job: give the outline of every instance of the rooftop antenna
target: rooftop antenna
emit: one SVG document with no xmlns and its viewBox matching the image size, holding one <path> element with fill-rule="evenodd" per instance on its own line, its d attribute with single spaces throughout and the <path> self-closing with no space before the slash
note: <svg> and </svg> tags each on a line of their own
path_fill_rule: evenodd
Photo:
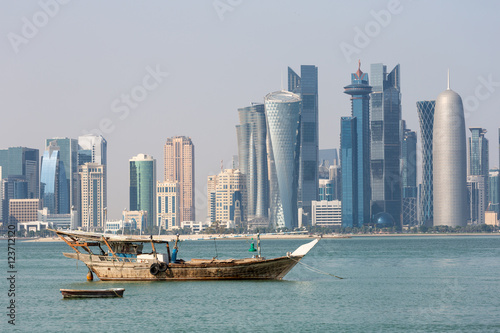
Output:
<svg viewBox="0 0 500 333">
<path fill-rule="evenodd" d="M 283 70 L 281 70 L 281 76 L 280 74 L 281 84 L 281 91 L 283 91 Z"/>
<path fill-rule="evenodd" d="M 447 82 L 447 90 L 450 90 L 450 71 L 448 67 Z"/>
<path fill-rule="evenodd" d="M 221 160 L 220 169 L 221 167 L 221 174 L 223 171 L 223 160 Z"/>
</svg>

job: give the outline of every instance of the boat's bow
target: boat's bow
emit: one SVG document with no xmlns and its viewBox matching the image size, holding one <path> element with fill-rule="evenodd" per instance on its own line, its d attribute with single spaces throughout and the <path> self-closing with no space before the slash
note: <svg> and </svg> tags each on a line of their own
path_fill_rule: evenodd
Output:
<svg viewBox="0 0 500 333">
<path fill-rule="evenodd" d="M 308 243 L 304 244 L 297 248 L 294 252 L 290 254 L 290 257 L 294 257 L 296 258 L 298 257 L 299 259 L 303 257 L 318 243 L 319 239 L 314 239 L 314 240 Z"/>
</svg>

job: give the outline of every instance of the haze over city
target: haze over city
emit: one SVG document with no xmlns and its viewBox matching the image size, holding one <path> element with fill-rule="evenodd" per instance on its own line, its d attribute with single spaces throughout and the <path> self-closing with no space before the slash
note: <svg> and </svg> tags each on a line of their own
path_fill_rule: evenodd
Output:
<svg viewBox="0 0 500 333">
<path fill-rule="evenodd" d="M 196 149 L 196 220 L 205 220 L 207 175 L 219 173 L 221 159 L 228 168 L 233 156 L 238 154 L 235 127 L 238 123 L 237 109 L 263 100 L 265 95 L 286 86 L 287 66 L 299 72 L 301 64 L 318 66 L 319 112 L 319 149 L 340 148 L 340 117 L 351 115 L 350 101 L 343 88 L 350 83 L 350 74 L 357 70 L 359 58 L 362 71 L 369 73 L 370 63 L 384 63 L 390 68 L 401 64 L 402 117 L 413 131 L 420 132 L 415 102 L 435 99 L 446 87 L 446 73 L 450 68 L 452 89 L 460 94 L 464 102 L 466 127 L 479 126 L 489 130 L 491 168 L 498 165 L 497 131 L 500 126 L 498 107 L 500 100 L 500 72 L 497 65 L 500 46 L 493 40 L 493 32 L 500 30 L 497 15 L 500 5 L 492 1 L 476 4 L 472 2 L 393 1 L 359 2 L 240 1 L 191 3 L 158 1 L 146 3 L 116 1 L 96 2 L 60 1 L 46 21 L 39 13 L 44 10 L 38 1 L 0 3 L 1 54 L 0 103 L 2 118 L 1 148 L 24 146 L 44 150 L 46 138 L 59 137 L 75 138 L 98 129 L 108 142 L 108 210 L 110 218 L 118 218 L 129 203 L 129 159 L 140 153 L 152 155 L 158 161 L 157 170 L 163 170 L 163 146 L 167 138 L 179 135 L 191 137 Z M 132 101 L 126 99 L 138 85 L 147 93 Z"/>
</svg>

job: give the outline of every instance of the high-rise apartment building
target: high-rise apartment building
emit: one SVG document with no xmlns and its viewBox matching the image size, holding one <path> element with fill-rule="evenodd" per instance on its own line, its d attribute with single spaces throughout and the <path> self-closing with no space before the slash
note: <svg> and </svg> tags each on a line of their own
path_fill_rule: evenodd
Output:
<svg viewBox="0 0 500 333">
<path fill-rule="evenodd" d="M 130 170 L 130 211 L 146 211 L 148 218 L 146 227 L 153 227 L 155 224 L 155 217 L 157 212 L 156 207 L 156 193 L 157 189 L 156 168 L 156 161 L 152 156 L 144 154 L 138 154 L 138 155 L 129 160 Z"/>
<path fill-rule="evenodd" d="M 468 209 L 469 213 L 467 221 L 468 224 L 485 224 L 485 213 L 487 206 L 486 198 L 487 188 L 486 178 L 481 175 L 467 175 L 467 189 Z"/>
<path fill-rule="evenodd" d="M 263 104 L 255 104 L 248 107 L 238 109 L 238 112 L 240 124 L 236 126 L 238 146 L 239 168 L 245 179 L 246 187 L 246 193 L 243 197 L 244 207 L 244 219 L 250 221 L 257 219 L 267 219 L 269 206 L 269 188 L 266 141 L 267 135 L 265 108 Z"/>
<path fill-rule="evenodd" d="M 401 151 L 401 100 L 400 77 L 400 65 L 395 66 L 393 70 L 388 73 L 385 64 L 371 64 L 371 85 L 373 89 L 371 96 L 371 186 L 372 193 L 371 212 L 372 217 L 383 212 L 390 214 L 394 220 L 396 228 L 401 226 L 401 204 L 402 206 L 400 165 Z"/>
<path fill-rule="evenodd" d="M 302 104 L 300 130 L 300 154 L 299 169 L 298 192 L 297 196 L 298 202 L 298 207 L 303 209 L 303 213 L 310 218 L 312 201 L 318 200 L 318 181 L 319 177 L 318 172 L 319 129 L 318 122 L 318 68 L 313 65 L 301 65 L 301 74 L 299 77 L 289 66 L 288 71 L 288 90 L 299 95 L 302 100 Z"/>
<path fill-rule="evenodd" d="M 468 141 L 469 141 L 469 175 L 482 175 L 487 177 L 489 170 L 489 154 L 488 141 L 485 137 L 487 130 L 479 127 L 469 128 L 471 135 Z"/>
<path fill-rule="evenodd" d="M 11 147 L 7 149 L 0 150 L 0 167 L 2 167 L 2 175 L 0 179 L 7 178 L 10 176 L 15 176 L 19 179 L 22 177 L 27 183 L 27 199 L 39 198 L 39 150 L 25 147 Z"/>
<path fill-rule="evenodd" d="M 59 159 L 64 170 L 64 174 L 66 178 L 67 189 L 67 193 L 69 193 L 68 199 L 61 200 L 59 204 L 59 214 L 69 214 L 71 206 L 78 207 L 79 203 L 78 172 L 78 140 L 69 138 L 56 137 L 51 139 L 46 139 L 46 147 L 54 146 L 59 148 Z"/>
<path fill-rule="evenodd" d="M 438 226 L 445 225 L 454 227 L 457 226 L 466 226 L 467 217 L 467 200 L 466 141 L 465 124 L 463 106 L 461 97 L 455 92 L 450 89 L 448 78 L 448 88 L 437 97 L 435 108 L 433 135 L 433 172 L 434 216 L 434 226 Z"/>
<path fill-rule="evenodd" d="M 356 183 L 358 187 L 357 192 L 358 197 L 356 198 L 358 211 L 357 216 L 358 220 L 353 223 L 361 227 L 364 223 L 370 223 L 370 201 L 371 197 L 370 174 L 370 105 L 369 105 L 372 88 L 369 84 L 368 74 L 362 72 L 360 68 L 361 64 L 359 61 L 358 71 L 351 74 L 351 84 L 344 87 L 344 93 L 351 95 L 351 116 L 356 118 L 356 146 L 357 162 Z"/>
<path fill-rule="evenodd" d="M 164 180 L 171 182 L 178 182 L 180 187 L 179 198 L 179 223 L 185 221 L 195 221 L 195 200 L 194 196 L 195 184 L 195 153 L 193 144 L 191 138 L 183 136 L 175 136 L 177 137 L 168 138 L 164 146 Z"/>
<path fill-rule="evenodd" d="M 472 182 L 477 184 L 472 186 L 477 192 L 477 200 L 470 204 L 471 209 L 475 209 L 477 211 L 471 212 L 471 216 L 477 216 L 476 221 L 480 224 L 484 224 L 484 214 L 488 207 L 488 186 L 489 164 L 489 149 L 488 140 L 484 137 L 488 130 L 478 127 L 469 128 L 471 135 L 468 140 L 469 154 L 468 175 L 474 177 L 468 177 L 468 183 Z M 484 178 L 482 180 L 478 179 L 480 177 Z"/>
<path fill-rule="evenodd" d="M 272 227 L 293 229 L 298 226 L 298 207 L 297 192 L 299 176 L 300 148 L 300 135 L 301 122 L 300 114 L 302 107 L 302 101 L 299 95 L 293 93 L 288 91 L 276 91 L 265 96 L 265 108 L 268 131 L 268 148 L 270 180 L 270 216 Z M 317 170 L 317 164 L 315 164 L 313 169 Z M 316 190 L 317 192 L 317 183 L 315 183 Z"/>
<path fill-rule="evenodd" d="M 78 153 L 78 164 L 83 165 L 86 163 L 95 163 L 104 166 L 104 191 L 107 196 L 107 171 L 108 167 L 107 160 L 107 142 L 102 135 L 96 136 L 98 135 L 86 134 L 88 135 L 78 136 L 78 144 L 79 148 Z"/>
<path fill-rule="evenodd" d="M 169 182 L 167 181 L 161 182 L 157 181 L 157 203 L 156 226 L 158 226 L 162 229 L 169 229 L 180 228 L 180 223 L 178 218 L 179 208 L 179 194 L 180 188 L 179 183 L 175 182 Z"/>
<path fill-rule="evenodd" d="M 500 214 L 500 169 L 493 169 L 495 170 L 490 170 L 489 174 L 488 183 L 488 190 L 489 210 L 494 211 Z"/>
<path fill-rule="evenodd" d="M 418 198 L 417 181 L 417 161 L 416 157 L 417 151 L 417 137 L 415 132 L 407 129 L 404 122 L 403 134 L 401 167 L 402 175 L 402 224 L 407 225 L 414 226 L 418 224 L 418 213 L 417 211 L 418 207 L 417 202 Z"/>
<path fill-rule="evenodd" d="M 419 216 L 420 221 L 418 222 L 422 225 L 431 226 L 433 225 L 433 145 L 433 127 L 434 121 L 435 101 L 418 101 L 416 104 L 420 125 L 422 156 L 422 179 L 420 195 Z"/>
<path fill-rule="evenodd" d="M 226 169 L 216 176 L 208 176 L 208 196 L 210 199 L 209 206 L 214 208 L 209 211 L 210 215 L 209 216 L 211 222 L 225 222 L 230 221 L 234 223 L 235 226 L 241 226 L 243 214 L 242 198 L 246 188 L 246 183 L 243 174 L 237 169 Z"/>
<path fill-rule="evenodd" d="M 78 166 L 80 197 L 78 211 L 80 218 L 80 226 L 85 230 L 92 230 L 101 229 L 105 228 L 107 203 L 106 200 L 106 190 L 105 186 L 106 180 L 105 173 L 105 166 L 95 163 L 86 163 L 83 165 Z"/>
<path fill-rule="evenodd" d="M 66 175 L 63 161 L 60 159 L 61 153 L 60 148 L 55 141 L 51 141 L 46 148 L 42 157 L 40 180 L 40 195 L 43 207 L 47 207 L 50 214 L 70 214 L 70 187 Z"/>
<path fill-rule="evenodd" d="M 357 118 L 353 117 L 341 117 L 341 151 L 340 156 L 342 187 L 342 227 L 360 227 L 358 216 L 358 186 L 357 181 L 359 178 L 357 174 L 358 173 L 357 134 Z"/>
</svg>

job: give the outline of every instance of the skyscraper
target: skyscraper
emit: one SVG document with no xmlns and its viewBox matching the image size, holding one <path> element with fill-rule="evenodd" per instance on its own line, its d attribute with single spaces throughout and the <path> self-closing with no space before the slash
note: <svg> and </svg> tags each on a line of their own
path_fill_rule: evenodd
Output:
<svg viewBox="0 0 500 333">
<path fill-rule="evenodd" d="M 276 91 L 265 96 L 265 108 L 268 131 L 268 147 L 270 182 L 270 218 L 273 227 L 284 227 L 292 229 L 298 226 L 298 219 L 297 192 L 299 175 L 300 149 L 300 115 L 302 102 L 300 96 L 288 91 Z M 317 163 L 313 167 L 317 169 Z"/>
<path fill-rule="evenodd" d="M 78 140 L 67 138 L 56 137 L 51 139 L 46 139 L 46 147 L 50 147 L 51 142 L 55 142 L 55 146 L 59 148 L 59 159 L 64 170 L 64 174 L 66 178 L 66 183 L 68 188 L 67 192 L 68 194 L 68 200 L 63 200 L 59 205 L 59 214 L 69 214 L 71 206 L 78 207 L 79 203 L 78 173 L 77 166 L 78 168 Z"/>
<path fill-rule="evenodd" d="M 168 138 L 164 147 L 164 180 L 171 182 L 178 181 L 180 186 L 179 199 L 179 223 L 185 221 L 195 221 L 195 200 L 194 196 L 195 180 L 195 156 L 194 145 L 189 137 L 181 136 L 176 137 Z"/>
<path fill-rule="evenodd" d="M 210 213 L 211 222 L 219 221 L 224 223 L 231 221 L 236 226 L 241 226 L 243 214 L 242 205 L 241 206 L 242 195 L 245 191 L 245 183 L 243 175 L 238 169 L 225 169 L 215 176 L 208 176 L 209 189 L 208 196 L 214 199 L 210 206 L 215 206 L 214 213 L 216 214 L 212 216 L 212 211 L 208 212 Z"/>
<path fill-rule="evenodd" d="M 358 191 L 359 187 L 357 183 L 358 178 L 358 169 L 357 137 L 357 119 L 354 117 L 341 117 L 341 151 L 340 155 L 342 187 L 342 227 L 359 227 L 358 211 Z"/>
<path fill-rule="evenodd" d="M 420 195 L 420 225 L 432 226 L 433 220 L 433 140 L 433 127 L 434 121 L 435 101 L 419 101 L 416 103 L 417 107 L 417 111 L 420 123 L 422 154 L 422 183 Z"/>
<path fill-rule="evenodd" d="M 55 141 L 51 141 L 46 148 L 42 158 L 40 178 L 40 195 L 43 207 L 47 207 L 50 214 L 70 214 L 70 195 L 69 190 L 70 188 L 63 163 L 60 158 L 60 148 Z"/>
<path fill-rule="evenodd" d="M 267 134 L 265 112 L 265 108 L 263 104 L 255 104 L 248 107 L 238 109 L 238 112 L 240 124 L 236 126 L 238 145 L 239 168 L 242 174 L 245 178 L 246 186 L 246 193 L 243 194 L 245 218 L 248 222 L 254 219 L 268 219 L 269 197 L 269 189 L 266 142 Z"/>
<path fill-rule="evenodd" d="M 434 201 L 434 226 L 446 225 L 449 226 L 465 226 L 467 213 L 467 188 L 466 184 L 467 178 L 466 165 L 466 140 L 464 114 L 462 100 L 458 94 L 450 89 L 448 78 L 448 88 L 438 96 L 436 101 L 435 110 L 433 134 L 433 179 Z"/>
<path fill-rule="evenodd" d="M 484 136 L 488 130 L 478 127 L 469 128 L 471 135 L 468 141 L 469 141 L 469 175 L 481 175 L 487 177 L 489 172 L 489 156 L 488 141 Z"/>
<path fill-rule="evenodd" d="M 130 168 L 130 211 L 147 211 L 148 218 L 147 221 L 147 226 L 151 227 L 155 225 L 156 207 L 156 191 L 157 187 L 156 174 L 156 160 L 151 156 L 143 154 L 138 154 L 138 155 L 129 160 Z M 144 225 L 140 228 L 143 229 Z"/>
<path fill-rule="evenodd" d="M 319 147 L 318 124 L 318 68 L 313 65 L 301 65 L 301 73 L 300 78 L 289 66 L 288 71 L 288 90 L 299 95 L 302 100 L 301 120 L 300 131 L 300 156 L 299 167 L 298 196 L 299 207 L 303 208 L 303 213 L 311 219 L 311 202 L 317 200 L 318 196 L 318 151 Z"/>
<path fill-rule="evenodd" d="M 177 218 L 179 210 L 179 191 L 180 187 L 178 182 L 172 182 L 165 181 L 163 182 L 157 182 L 157 206 L 156 225 L 163 229 L 167 229 L 180 228 L 180 223 Z"/>
<path fill-rule="evenodd" d="M 94 163 L 103 166 L 104 176 L 104 181 L 102 189 L 104 196 L 105 209 L 107 206 L 107 173 L 108 169 L 107 160 L 107 142 L 103 136 L 101 135 L 86 134 L 78 137 L 78 164 L 83 165 L 86 163 Z"/>
<path fill-rule="evenodd" d="M 484 213 L 487 209 L 488 205 L 488 186 L 489 164 L 489 155 L 488 140 L 484 137 L 488 130 L 478 127 L 469 128 L 472 136 L 468 139 L 469 155 L 468 176 L 467 183 L 471 182 L 476 183 L 474 188 L 477 193 L 475 196 L 477 200 L 471 203 L 470 207 L 475 211 L 470 214 L 477 216 L 476 221 L 480 224 L 484 224 Z"/>
<path fill-rule="evenodd" d="M 79 164 L 82 165 L 87 162 L 96 163 L 102 165 L 107 166 L 107 142 L 102 135 L 98 136 L 90 134 L 86 134 L 88 135 L 78 136 L 78 142 L 79 148 L 78 153 L 84 155 L 87 160 L 90 156 L 90 161 L 83 161 L 79 160 Z"/>
<path fill-rule="evenodd" d="M 356 73 L 351 73 L 351 84 L 344 87 L 344 93 L 351 95 L 351 116 L 356 118 L 356 146 L 357 162 L 356 183 L 358 187 L 357 192 L 357 198 L 353 198 L 357 203 L 358 211 L 357 216 L 358 220 L 354 221 L 354 225 L 362 226 L 365 223 L 370 223 L 370 201 L 371 197 L 370 174 L 370 120 L 369 107 L 370 95 L 372 88 L 369 84 L 368 74 L 362 72 L 360 68 L 361 62 L 359 61 L 358 69 Z"/>
<path fill-rule="evenodd" d="M 400 79 L 400 68 L 398 64 L 389 74 L 384 64 L 371 64 L 371 83 L 373 90 L 371 97 L 371 183 L 372 190 L 371 211 L 372 218 L 376 215 L 383 212 L 391 215 L 397 227 L 401 226 L 401 178 L 400 169 L 401 147 L 401 102 Z"/>
<path fill-rule="evenodd" d="M 105 166 L 95 163 L 86 163 L 83 165 L 78 166 L 80 197 L 78 210 L 80 218 L 80 224 L 84 230 L 94 230 L 97 228 L 104 228 L 106 220 L 106 210 L 107 204 L 106 200 L 105 177 Z"/>
<path fill-rule="evenodd" d="M 487 206 L 486 196 L 487 192 L 487 187 L 486 178 L 481 175 L 467 175 L 467 188 L 468 192 L 467 195 L 469 215 L 467 220 L 468 224 L 485 224 L 485 213 Z"/>
<path fill-rule="evenodd" d="M 403 224 L 413 226 L 418 224 L 417 203 L 417 164 L 416 155 L 417 137 L 415 132 L 407 129 L 405 124 L 402 145 L 402 157 L 401 161 L 402 179 L 402 200 Z"/>
<path fill-rule="evenodd" d="M 0 166 L 3 170 L 2 174 L 2 178 L 7 178 L 10 176 L 21 176 L 27 182 L 28 190 L 26 199 L 39 198 L 39 150 L 25 147 L 11 147 L 7 149 L 0 150 Z"/>
<path fill-rule="evenodd" d="M 500 214 L 500 169 L 493 169 L 495 170 L 490 170 L 489 174 L 488 183 L 488 192 L 489 206 L 489 210 L 494 211 Z"/>
</svg>

